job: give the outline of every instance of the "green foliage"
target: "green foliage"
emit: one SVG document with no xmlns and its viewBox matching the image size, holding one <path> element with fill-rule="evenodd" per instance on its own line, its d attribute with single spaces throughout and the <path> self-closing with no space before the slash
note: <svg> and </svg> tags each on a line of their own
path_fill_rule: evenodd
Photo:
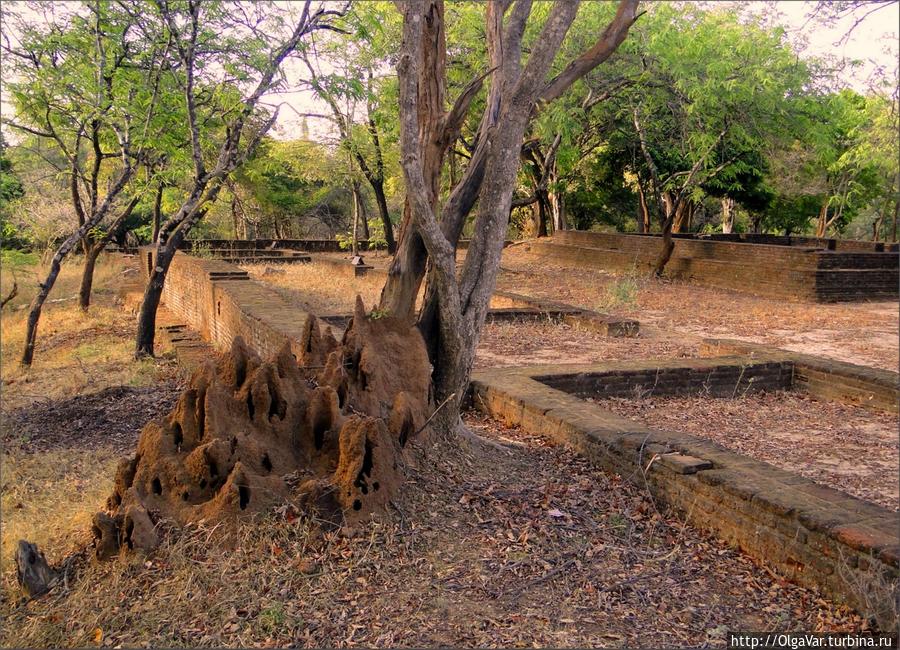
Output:
<svg viewBox="0 0 900 650">
<path fill-rule="evenodd" d="M 10 220 L 12 211 L 17 200 L 23 197 L 25 193 L 21 182 L 13 172 L 10 161 L 0 154 L 0 247 L 22 246 L 25 241 L 20 231 Z"/>
<path fill-rule="evenodd" d="M 39 261 L 39 255 L 34 252 L 26 252 L 14 249 L 2 249 L 0 252 L 0 264 L 5 272 L 9 272 L 37 265 Z"/>
</svg>

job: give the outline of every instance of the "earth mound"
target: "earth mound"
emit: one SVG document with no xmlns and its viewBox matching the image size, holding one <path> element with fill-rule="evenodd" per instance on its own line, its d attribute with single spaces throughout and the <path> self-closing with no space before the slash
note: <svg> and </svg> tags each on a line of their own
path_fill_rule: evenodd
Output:
<svg viewBox="0 0 900 650">
<path fill-rule="evenodd" d="M 386 505 L 402 483 L 402 452 L 408 440 L 423 429 L 432 406 L 430 387 L 431 366 L 419 330 L 393 318 L 369 316 L 358 298 L 354 316 L 339 344 L 327 329 L 323 335 L 315 324 L 309 332 L 304 358 L 299 363 L 287 345 L 273 358 L 263 362 L 240 338 L 235 338 L 230 352 L 198 369 L 168 415 L 147 424 L 141 432 L 135 455 L 120 462 L 106 512 L 97 512 L 92 523 L 96 557 L 104 559 L 130 549 L 152 550 L 158 543 L 156 523 L 165 518 L 181 525 L 202 520 L 227 520 L 285 503 L 327 521 L 358 521 Z"/>
</svg>

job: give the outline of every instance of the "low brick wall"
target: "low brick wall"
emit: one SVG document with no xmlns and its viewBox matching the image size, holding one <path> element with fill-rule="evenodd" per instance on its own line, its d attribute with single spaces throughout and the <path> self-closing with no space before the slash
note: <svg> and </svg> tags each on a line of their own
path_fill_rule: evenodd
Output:
<svg viewBox="0 0 900 650">
<path fill-rule="evenodd" d="M 638 335 L 640 327 L 639 322 L 633 319 L 612 316 L 559 302 L 531 297 L 507 291 L 499 290 L 494 292 L 491 299 L 491 307 L 499 309 L 508 308 L 523 308 L 537 310 L 541 312 L 558 314 L 562 321 L 571 325 L 593 331 L 605 336 L 616 337 L 633 337 Z"/>
<path fill-rule="evenodd" d="M 887 616 L 896 596 L 900 550 L 898 514 L 759 461 L 730 451 L 708 440 L 677 432 L 653 430 L 546 384 L 553 381 L 572 382 L 571 377 L 596 377 L 601 374 L 646 372 L 651 375 L 657 367 L 674 368 L 674 362 L 696 371 L 701 363 L 711 368 L 773 368 L 769 360 L 729 357 L 717 359 L 636 362 L 587 366 L 544 366 L 476 371 L 472 383 L 472 401 L 477 408 L 505 423 L 551 437 L 567 445 L 605 469 L 650 489 L 653 495 L 681 512 L 690 523 L 705 529 L 778 571 L 788 579 L 817 590 L 866 614 Z M 776 365 L 780 378 L 784 367 Z"/>
<path fill-rule="evenodd" d="M 201 336 L 219 349 L 228 348 L 236 336 L 241 336 L 251 348 L 264 357 L 277 353 L 285 343 L 289 344 L 295 357 L 302 361 L 306 353 L 314 317 L 297 309 L 276 292 L 264 284 L 250 279 L 247 273 L 233 265 L 222 261 L 199 258 L 178 251 L 172 261 L 165 283 L 162 300 L 168 310 Z M 154 260 L 155 250 L 151 247 L 142 247 L 139 252 L 143 277 L 148 277 Z"/>
<path fill-rule="evenodd" d="M 194 247 L 215 250 L 240 250 L 244 249 L 293 250 L 309 252 L 347 252 L 336 239 L 198 239 L 194 240 L 185 240 L 181 249 L 190 250 Z M 460 250 L 466 250 L 471 242 L 467 239 L 461 239 L 456 247 Z M 361 250 L 369 250 L 369 240 L 357 240 Z M 504 247 L 512 244 L 512 240 L 505 240 Z"/>
<path fill-rule="evenodd" d="M 706 338 L 700 347 L 700 354 L 705 357 L 717 357 L 721 355 L 743 355 L 759 360 L 766 359 L 791 363 L 794 369 L 794 385 L 816 397 L 894 413 L 900 412 L 900 377 L 898 373 L 781 349 L 738 340 Z"/>
<path fill-rule="evenodd" d="M 792 246 L 735 242 L 683 237 L 677 237 L 672 258 L 667 267 L 667 275 L 715 287 L 774 297 L 821 302 L 892 299 L 900 296 L 900 256 L 895 252 L 842 252 Z M 588 267 L 645 272 L 651 269 L 662 245 L 658 236 L 574 231 L 559 231 L 553 238 L 534 240 L 525 245 L 533 253 L 554 261 Z"/>
<path fill-rule="evenodd" d="M 748 393 L 789 389 L 794 381 L 792 364 L 782 361 L 757 361 L 747 364 L 746 357 L 726 358 L 711 359 L 674 359 L 655 362 L 653 368 L 648 368 L 646 362 L 608 362 L 603 370 L 569 374 L 536 375 L 532 378 L 553 388 L 584 398 L 691 395 L 706 394 L 712 397 L 732 397 Z"/>
</svg>

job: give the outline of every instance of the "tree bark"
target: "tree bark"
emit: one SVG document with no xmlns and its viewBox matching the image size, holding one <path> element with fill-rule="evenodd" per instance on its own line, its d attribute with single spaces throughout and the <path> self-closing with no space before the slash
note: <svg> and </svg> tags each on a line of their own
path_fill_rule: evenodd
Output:
<svg viewBox="0 0 900 650">
<path fill-rule="evenodd" d="M 152 227 L 151 242 L 155 243 L 158 237 L 161 223 L 161 207 L 163 195 L 163 185 L 160 183 L 157 188 L 153 207 L 152 220 Z M 236 232 L 234 236 L 238 236 Z"/>
<path fill-rule="evenodd" d="M 828 219 L 828 213 L 829 201 L 827 197 L 824 200 L 820 210 L 817 223 L 816 236 L 818 238 L 824 238 L 827 229 Z"/>
<path fill-rule="evenodd" d="M 418 58 L 416 86 L 419 147 L 423 153 L 422 159 L 423 173 L 431 209 L 435 211 L 439 193 L 441 166 L 447 145 L 442 141 L 446 86 L 446 45 L 443 0 L 427 0 L 422 10 L 424 25 L 416 54 Z M 413 322 L 416 300 L 424 276 L 427 253 L 424 243 L 414 224 L 408 195 L 405 200 L 396 253 L 388 271 L 388 277 L 381 294 L 380 308 L 393 316 Z"/>
<path fill-rule="evenodd" d="M 354 257 L 359 254 L 359 239 L 358 235 L 360 226 L 361 206 L 361 201 L 359 184 L 353 180 L 351 189 L 352 195 L 352 222 L 351 245 L 351 250 Z"/>
<path fill-rule="evenodd" d="M 645 194 L 642 183 L 639 180 L 637 184 L 639 197 L 639 207 L 638 230 L 639 233 L 649 233 L 651 229 L 651 221 Z"/>
<path fill-rule="evenodd" d="M 30 366 L 33 361 L 38 324 L 43 306 L 58 276 L 64 258 L 79 239 L 74 239 L 70 236 L 62 245 L 53 256 L 48 274 L 43 283 L 39 283 L 39 290 L 30 305 L 26 326 L 25 344 L 21 360 L 22 366 Z"/>
<path fill-rule="evenodd" d="M 88 311 L 90 306 L 93 278 L 96 262 L 102 248 L 94 244 L 84 255 L 84 263 L 79 292 L 79 306 L 82 311 Z"/>
<path fill-rule="evenodd" d="M 683 202 L 679 201 L 679 197 L 669 192 L 665 192 L 661 194 L 661 205 L 664 212 L 662 216 L 661 230 L 662 234 L 662 244 L 660 252 L 654 265 L 654 276 L 661 277 L 666 266 L 670 260 L 675 247 L 673 235 L 673 227 L 679 207 Z"/>
<path fill-rule="evenodd" d="M 733 232 L 734 220 L 734 199 L 728 197 L 724 197 L 721 199 L 722 213 L 722 233 L 729 234 Z"/>
</svg>

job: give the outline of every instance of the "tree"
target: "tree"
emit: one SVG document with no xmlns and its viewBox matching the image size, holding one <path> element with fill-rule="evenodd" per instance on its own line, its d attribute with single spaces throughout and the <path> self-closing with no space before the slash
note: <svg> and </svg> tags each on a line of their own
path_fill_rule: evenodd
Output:
<svg viewBox="0 0 900 650">
<path fill-rule="evenodd" d="M 358 39 L 367 35 L 358 9 L 353 15 L 359 28 L 351 33 L 353 40 L 346 38 L 330 43 L 331 47 L 318 53 L 327 55 L 328 49 L 339 47 L 340 58 L 344 61 L 355 61 L 354 65 L 345 63 L 341 74 L 322 74 L 317 65 L 305 52 L 301 56 L 309 75 L 310 83 L 316 95 L 326 103 L 331 113 L 331 121 L 339 134 L 340 144 L 373 190 L 388 250 L 392 254 L 396 247 L 385 191 L 385 168 L 382 139 L 376 119 L 374 80 L 374 59 L 362 55 L 353 45 Z M 354 222 L 358 221 L 363 199 L 358 182 L 351 179 L 354 210 Z M 364 129 L 359 129 L 356 122 L 360 103 L 364 104 Z M 354 255 L 357 228 L 353 226 Z M 373 11 L 369 7 L 361 11 Z"/>
<path fill-rule="evenodd" d="M 12 163 L 6 156 L 6 145 L 0 133 L 0 244 L 4 247 L 17 243 L 19 239 L 17 230 L 10 222 L 10 205 L 25 194 L 21 181 L 14 171 Z"/>
<path fill-rule="evenodd" d="M 435 417 L 438 429 L 449 433 L 459 424 L 458 408 L 467 386 L 475 351 L 497 275 L 510 212 L 523 137 L 539 105 L 552 102 L 564 94 L 574 82 L 608 59 L 625 38 L 636 17 L 637 1 L 621 1 L 615 16 L 594 44 L 575 59 L 565 62 L 560 72 L 547 79 L 556 56 L 579 8 L 577 3 L 555 2 L 547 13 L 532 44 L 529 56 L 523 61 L 523 37 L 534 7 L 529 0 L 487 2 L 484 17 L 490 85 L 471 161 L 439 211 L 437 205 L 441 166 L 448 147 L 457 137 L 462 120 L 483 79 L 478 77 L 463 91 L 449 111 L 445 111 L 445 40 L 444 8 L 441 0 L 422 0 L 400 4 L 403 15 L 403 41 L 398 64 L 400 107 L 401 157 L 409 209 L 401 225 L 400 248 L 381 300 L 392 315 L 410 320 L 426 260 L 431 266 L 425 300 L 418 322 L 432 356 L 435 399 L 444 406 Z M 464 220 L 478 199 L 473 236 L 459 277 L 456 268 L 456 247 Z M 422 239 L 423 251 L 412 245 L 413 235 Z M 393 291 L 399 285 L 404 291 Z"/>
<path fill-rule="evenodd" d="M 78 226 L 55 251 L 47 274 L 30 306 L 21 364 L 31 365 L 42 306 L 54 285 L 64 258 L 80 241 L 86 254 L 80 298 L 82 309 L 89 305 L 94 263 L 109 235 L 128 217 L 133 206 L 132 199 L 123 208 L 121 203 L 140 165 L 146 160 L 148 140 L 153 136 L 150 128 L 155 114 L 159 75 L 154 74 L 155 62 L 164 56 L 164 47 L 143 48 L 131 37 L 135 22 L 114 4 L 98 1 L 63 9 L 62 16 L 50 11 L 47 22 L 39 27 L 30 26 L 21 16 L 8 12 L 4 17 L 17 25 L 18 38 L 16 44 L 5 38 L 2 49 L 11 62 L 15 80 L 8 85 L 17 113 L 13 119 L 4 118 L 4 124 L 23 133 L 52 142 L 67 166 L 59 170 L 68 176 L 72 206 Z M 108 230 L 101 229 L 102 222 L 119 207 Z"/>
<path fill-rule="evenodd" d="M 163 0 L 156 0 L 153 14 L 141 16 L 142 28 L 155 43 L 172 43 L 176 59 L 165 70 L 181 89 L 186 113 L 193 169 L 187 195 L 178 209 L 160 229 L 154 263 L 139 311 L 135 353 L 139 357 L 153 354 L 157 312 L 169 266 L 181 243 L 215 201 L 231 173 L 248 159 L 275 122 L 278 111 L 264 112 L 261 102 L 263 96 L 281 82 L 279 75 L 283 61 L 298 49 L 309 34 L 322 29 L 338 29 L 333 22 L 346 13 L 346 6 L 331 10 L 325 3 L 314 7 L 311 0 L 304 3 L 297 16 L 291 7 L 260 5 L 239 7 L 224 3 L 193 1 L 175 6 Z M 246 91 L 203 94 L 203 87 L 223 88 L 230 74 L 234 74 Z M 213 116 L 222 122 L 222 129 L 212 132 L 204 128 L 204 120 Z M 286 31 L 287 35 L 270 47 L 272 36 Z"/>
<path fill-rule="evenodd" d="M 792 97 L 802 92 L 810 74 L 783 41 L 783 30 L 741 23 L 736 13 L 729 9 L 677 8 L 670 4 L 655 5 L 638 31 L 638 38 L 628 46 L 630 65 L 640 82 L 620 94 L 616 101 L 622 125 L 630 124 L 634 136 L 640 187 L 649 189 L 649 196 L 657 214 L 663 241 L 654 271 L 661 276 L 675 246 L 672 234 L 687 225 L 706 189 L 728 190 L 724 198 L 736 198 L 744 184 L 764 175 L 759 167 L 762 152 L 789 140 L 794 121 Z"/>
<path fill-rule="evenodd" d="M 252 158 L 234 172 L 229 188 L 232 199 L 231 204 L 232 236 L 247 238 L 266 235 L 256 233 L 269 232 L 274 237 L 308 236 L 309 232 L 323 233 L 330 239 L 347 228 L 345 216 L 346 190 L 333 182 L 342 173 L 347 164 L 338 160 L 330 148 L 315 142 L 302 140 L 278 141 L 268 137 L 263 140 Z M 315 226 L 317 220 L 323 227 Z"/>
</svg>

